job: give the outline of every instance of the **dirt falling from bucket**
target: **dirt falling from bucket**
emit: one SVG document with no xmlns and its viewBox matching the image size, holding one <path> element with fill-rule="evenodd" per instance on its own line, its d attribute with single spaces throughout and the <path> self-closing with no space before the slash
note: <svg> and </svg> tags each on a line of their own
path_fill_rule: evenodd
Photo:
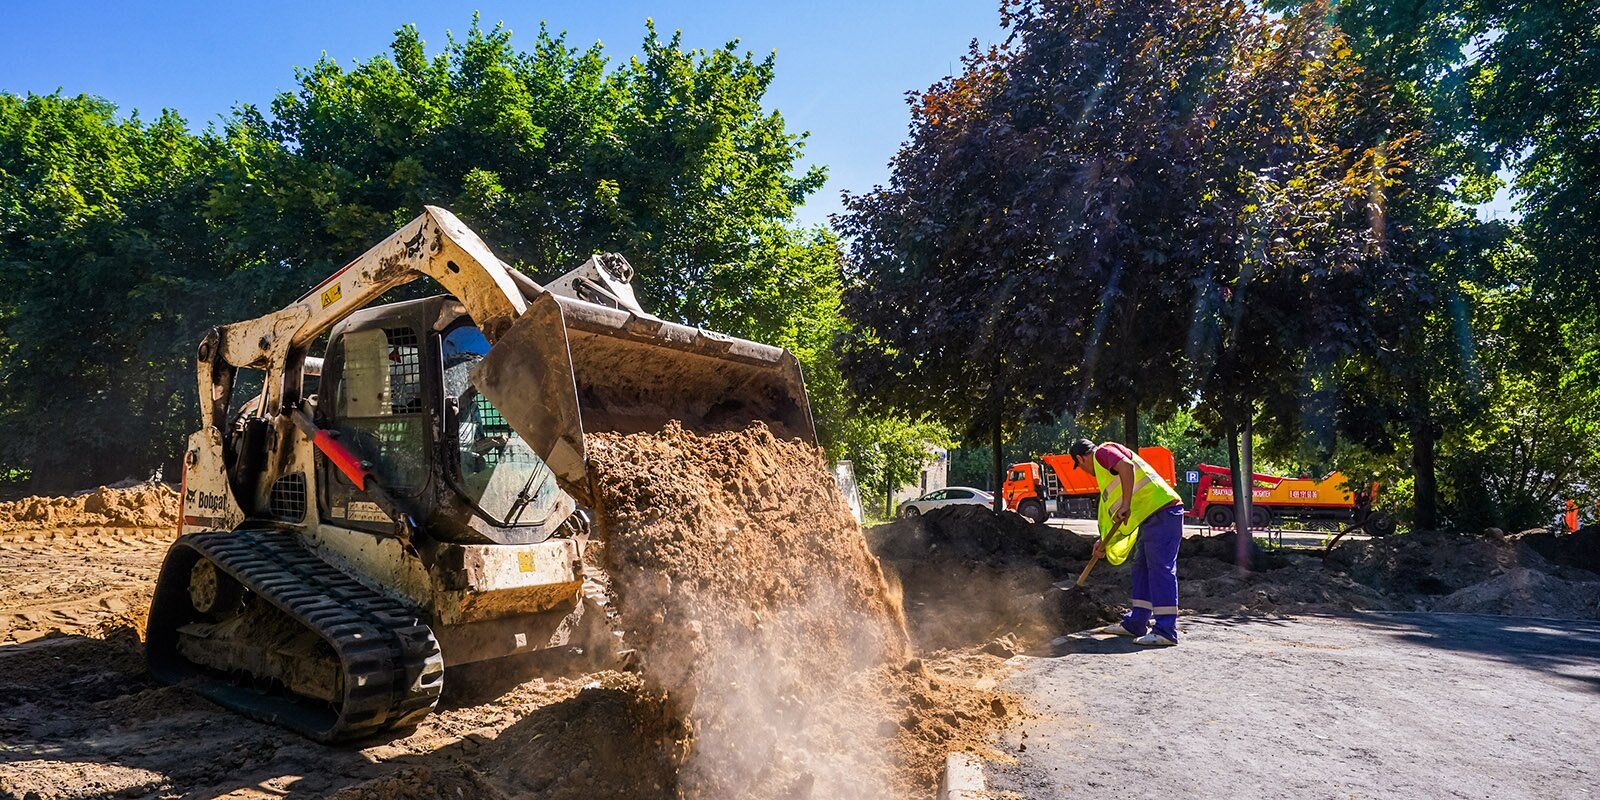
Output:
<svg viewBox="0 0 1600 800">
<path fill-rule="evenodd" d="M 604 548 L 626 641 L 640 653 L 646 678 L 663 690 L 689 724 L 690 740 L 682 743 L 679 793 L 686 798 L 879 798 L 894 795 L 895 743 L 901 711 L 881 685 L 861 676 L 906 662 L 909 652 L 902 614 L 818 450 L 797 440 L 779 440 L 760 423 L 742 431 L 697 435 L 674 424 L 655 434 L 591 435 L 587 441 Z"/>
</svg>

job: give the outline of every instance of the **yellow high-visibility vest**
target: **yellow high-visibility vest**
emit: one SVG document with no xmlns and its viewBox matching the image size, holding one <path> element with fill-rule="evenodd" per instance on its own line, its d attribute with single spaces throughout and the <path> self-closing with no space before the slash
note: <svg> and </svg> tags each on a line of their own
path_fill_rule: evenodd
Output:
<svg viewBox="0 0 1600 800">
<path fill-rule="evenodd" d="M 1100 489 L 1098 507 L 1098 528 L 1103 541 L 1106 560 L 1115 565 L 1123 563 L 1131 553 L 1138 535 L 1138 527 L 1154 513 L 1175 501 L 1181 502 L 1181 497 L 1155 470 L 1136 453 L 1129 453 L 1134 469 L 1133 493 L 1128 520 L 1112 535 L 1113 522 L 1111 512 L 1121 499 L 1121 480 L 1117 474 L 1101 465 L 1098 458 L 1094 458 L 1094 473 Z"/>
</svg>

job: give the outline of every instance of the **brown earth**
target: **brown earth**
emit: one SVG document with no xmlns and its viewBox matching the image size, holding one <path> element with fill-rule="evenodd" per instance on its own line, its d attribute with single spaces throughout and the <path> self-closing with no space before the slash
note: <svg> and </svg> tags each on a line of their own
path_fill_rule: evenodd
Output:
<svg viewBox="0 0 1600 800">
<path fill-rule="evenodd" d="M 902 613 L 818 449 L 797 440 L 779 440 L 762 424 L 741 431 L 699 435 L 672 424 L 659 434 L 597 435 L 587 440 L 597 510 L 625 640 L 641 654 L 645 675 L 659 686 L 692 727 L 691 737 L 682 744 L 681 796 L 690 798 L 876 798 L 929 792 L 934 762 L 952 746 L 970 746 L 987 734 L 998 716 L 989 697 L 907 660 L 910 654 Z"/>
<path fill-rule="evenodd" d="M 122 489 L 104 487 L 74 497 L 34 497 L 0 504 L 0 643 L 28 641 L 51 633 L 101 634 L 120 626 L 141 628 L 151 589 L 165 551 L 176 534 L 177 492 L 162 484 L 144 484 Z"/>
<path fill-rule="evenodd" d="M 105 486 L 69 497 L 29 497 L 7 502 L 0 502 L 0 529 L 10 532 L 34 529 L 77 528 L 175 528 L 178 514 L 178 495 L 170 486 L 157 482 L 114 487 Z"/>
<path fill-rule="evenodd" d="M 330 748 L 234 714 L 181 689 L 158 685 L 145 670 L 139 637 L 150 588 L 175 526 L 175 494 L 161 486 L 0 505 L 0 676 L 0 798 L 343 798 L 347 800 L 541 797 L 556 800 L 657 800 L 682 796 L 743 797 L 782 787 L 793 797 L 921 797 L 929 794 L 946 751 L 987 752 L 992 730 L 1024 715 L 1016 700 L 993 689 L 1009 653 L 943 652 L 910 659 L 894 602 L 812 448 L 756 430 L 698 438 L 670 429 L 629 464 L 615 441 L 595 443 L 615 519 L 628 521 L 627 534 L 596 553 L 623 567 L 617 598 L 641 644 L 648 672 L 562 672 L 559 662 L 451 669 L 441 707 L 415 731 L 401 737 Z M 662 570 L 683 570 L 664 585 L 642 579 L 657 556 Z M 665 596 L 660 621 L 631 611 Z M 766 772 L 751 766 L 775 748 L 783 750 Z M 641 494 L 623 502 L 627 487 L 655 493 L 652 511 Z M 693 521 L 716 523 L 712 529 L 682 528 Z M 698 640 L 672 638 L 698 626 Z"/>
<path fill-rule="evenodd" d="M 1422 532 L 1371 540 L 1342 542 L 1326 555 L 1250 547 L 1242 567 L 1234 534 L 1184 538 L 1179 556 L 1179 603 L 1186 613 L 1235 614 L 1282 614 L 1363 610 L 1446 611 L 1600 620 L 1600 575 L 1577 564 L 1600 570 L 1593 558 L 1600 529 L 1590 534 L 1556 537 L 1544 533 L 1515 536 Z M 868 530 L 868 541 L 888 572 L 902 584 L 909 627 L 917 647 L 970 647 L 1011 635 L 1023 649 L 1042 647 L 1053 638 L 1118 619 L 1127 601 L 1126 573 L 1101 563 L 1084 589 L 1069 588 L 1088 559 L 1092 538 L 977 506 L 954 506 Z"/>
</svg>

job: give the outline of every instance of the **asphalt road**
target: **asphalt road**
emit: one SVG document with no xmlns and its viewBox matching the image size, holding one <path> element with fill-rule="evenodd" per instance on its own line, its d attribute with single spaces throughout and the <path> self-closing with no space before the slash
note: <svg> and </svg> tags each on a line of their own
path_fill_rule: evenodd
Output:
<svg viewBox="0 0 1600 800">
<path fill-rule="evenodd" d="M 1002 747 L 1017 763 L 988 765 L 990 789 L 1041 798 L 1600 798 L 1600 623 L 1457 614 L 1364 613 L 1355 615 L 1282 618 L 1188 618 L 1180 623 L 1185 638 L 1181 647 L 1147 651 L 1116 638 L 1073 638 L 1052 657 L 1029 659 L 1002 685 L 1025 696 L 1039 716 L 1002 737 Z"/>
</svg>

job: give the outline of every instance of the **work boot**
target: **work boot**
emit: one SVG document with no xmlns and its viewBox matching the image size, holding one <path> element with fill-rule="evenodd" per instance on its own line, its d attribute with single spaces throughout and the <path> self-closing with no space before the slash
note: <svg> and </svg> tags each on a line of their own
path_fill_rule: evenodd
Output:
<svg viewBox="0 0 1600 800">
<path fill-rule="evenodd" d="M 1103 627 L 1096 630 L 1095 633 L 1100 634 L 1134 638 L 1141 637 L 1140 633 L 1130 630 L 1124 626 L 1123 622 L 1118 622 Z"/>
<path fill-rule="evenodd" d="M 1141 646 L 1158 647 L 1178 646 L 1178 641 L 1174 638 L 1170 638 L 1164 634 L 1156 631 L 1152 631 L 1137 638 L 1134 643 Z"/>
</svg>

